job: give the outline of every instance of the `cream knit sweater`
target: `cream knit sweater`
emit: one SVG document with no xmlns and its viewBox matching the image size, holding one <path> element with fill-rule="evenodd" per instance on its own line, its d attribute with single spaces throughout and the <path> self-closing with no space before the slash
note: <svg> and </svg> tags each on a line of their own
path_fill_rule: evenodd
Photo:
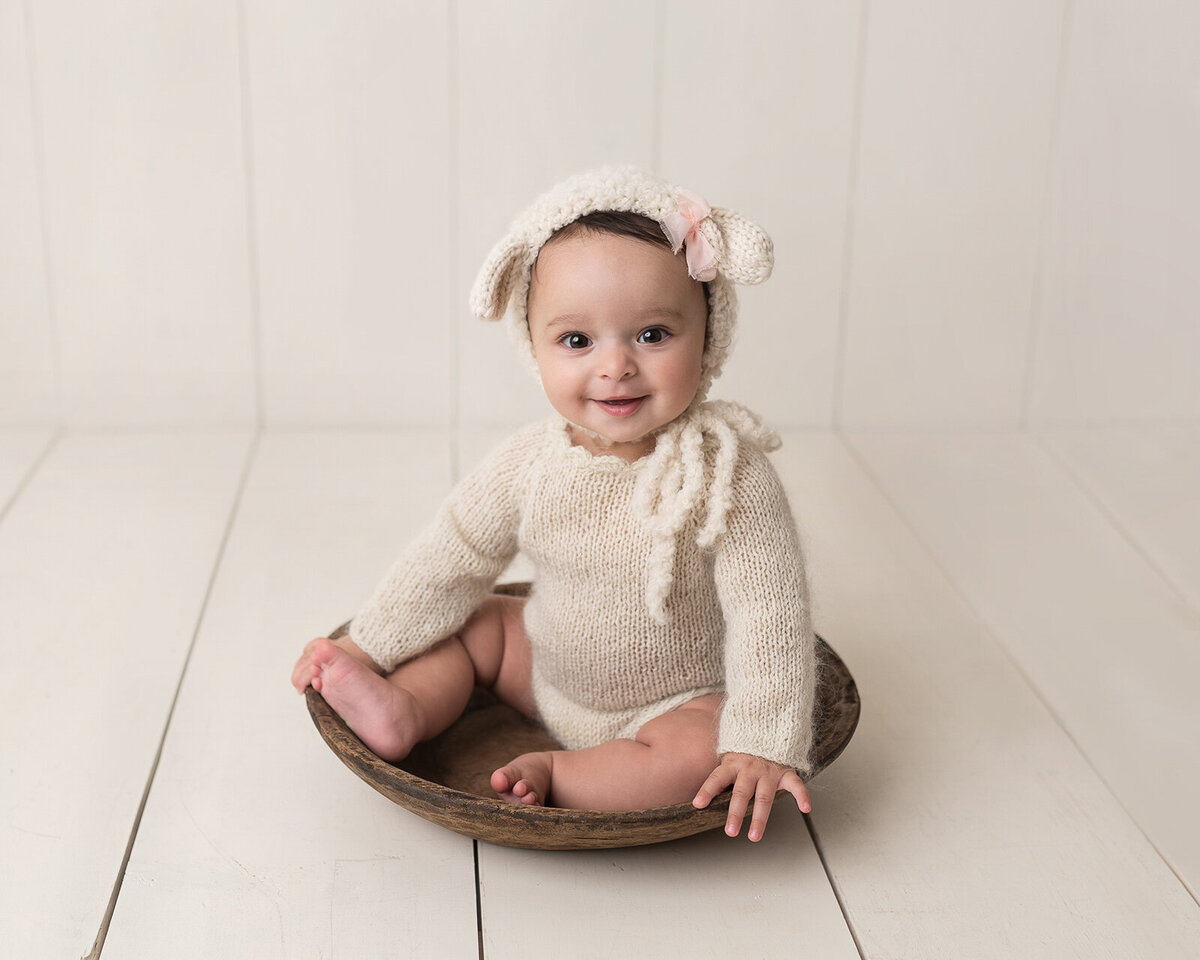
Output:
<svg viewBox="0 0 1200 960">
<path fill-rule="evenodd" d="M 718 751 L 753 754 L 809 772 L 816 658 L 803 563 L 794 521 L 780 483 L 761 446 L 744 437 L 736 444 L 721 533 L 704 537 L 704 517 L 688 514 L 675 538 L 665 616 L 647 607 L 647 578 L 662 555 L 634 506 L 639 476 L 652 467 L 653 454 L 632 464 L 613 456 L 595 456 L 570 442 L 565 423 L 559 418 L 518 431 L 457 486 L 428 528 L 404 551 L 350 627 L 352 639 L 386 671 L 461 629 L 519 549 L 535 564 L 536 576 L 524 616 L 533 659 L 532 689 L 543 723 L 566 748 L 577 749 L 636 734 L 641 724 L 701 694 L 726 691 L 718 732 Z M 705 490 L 720 470 L 710 435 L 704 435 Z"/>
</svg>

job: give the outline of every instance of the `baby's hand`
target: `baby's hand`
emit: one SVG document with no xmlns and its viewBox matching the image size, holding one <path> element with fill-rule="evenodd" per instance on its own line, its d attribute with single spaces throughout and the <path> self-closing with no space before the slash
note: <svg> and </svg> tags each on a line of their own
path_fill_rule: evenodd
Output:
<svg viewBox="0 0 1200 960">
<path fill-rule="evenodd" d="M 719 765 L 708 777 L 693 800 L 695 808 L 704 808 L 723 790 L 732 785 L 732 793 L 725 830 L 727 835 L 734 837 L 738 835 L 750 800 L 754 799 L 754 809 L 748 835 L 750 840 L 756 842 L 761 839 L 777 791 L 783 789 L 792 794 L 802 812 L 811 812 L 810 796 L 802 780 L 794 769 L 752 755 L 737 753 L 727 753 L 722 757 Z"/>
</svg>

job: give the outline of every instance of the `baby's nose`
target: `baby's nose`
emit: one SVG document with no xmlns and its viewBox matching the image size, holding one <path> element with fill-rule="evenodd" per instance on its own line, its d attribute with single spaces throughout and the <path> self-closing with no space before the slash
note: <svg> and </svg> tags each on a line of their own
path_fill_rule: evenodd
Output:
<svg viewBox="0 0 1200 960">
<path fill-rule="evenodd" d="M 632 375 L 636 372 L 636 365 L 631 352 L 622 345 L 618 344 L 613 344 L 601 349 L 598 358 L 600 375 L 609 379 L 620 380 Z"/>
</svg>

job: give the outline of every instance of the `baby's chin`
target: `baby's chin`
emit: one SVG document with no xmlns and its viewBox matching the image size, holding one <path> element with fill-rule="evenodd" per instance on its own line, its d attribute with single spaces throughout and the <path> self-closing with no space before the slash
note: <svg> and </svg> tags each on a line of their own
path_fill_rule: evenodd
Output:
<svg viewBox="0 0 1200 960">
<path fill-rule="evenodd" d="M 695 407 L 697 401 L 693 400 L 691 404 L 670 421 L 658 425 L 636 436 L 612 437 L 573 421 L 561 411 L 559 411 L 570 428 L 572 435 L 577 438 L 582 437 L 586 438 L 597 446 L 606 449 L 610 449 L 617 446 L 627 446 L 651 443 L 665 430 Z"/>
</svg>

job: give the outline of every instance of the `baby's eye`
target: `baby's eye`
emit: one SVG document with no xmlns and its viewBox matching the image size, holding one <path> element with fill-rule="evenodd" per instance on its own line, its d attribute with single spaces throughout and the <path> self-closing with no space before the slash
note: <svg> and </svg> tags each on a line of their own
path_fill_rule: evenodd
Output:
<svg viewBox="0 0 1200 960">
<path fill-rule="evenodd" d="M 569 348 L 576 350 L 583 349 L 591 345 L 591 341 L 586 335 L 579 333 L 569 333 L 560 338 L 560 342 Z"/>
<path fill-rule="evenodd" d="M 652 327 L 643 331 L 638 337 L 636 342 L 644 344 L 655 344 L 663 342 L 669 335 L 668 331 L 659 327 Z"/>
</svg>

